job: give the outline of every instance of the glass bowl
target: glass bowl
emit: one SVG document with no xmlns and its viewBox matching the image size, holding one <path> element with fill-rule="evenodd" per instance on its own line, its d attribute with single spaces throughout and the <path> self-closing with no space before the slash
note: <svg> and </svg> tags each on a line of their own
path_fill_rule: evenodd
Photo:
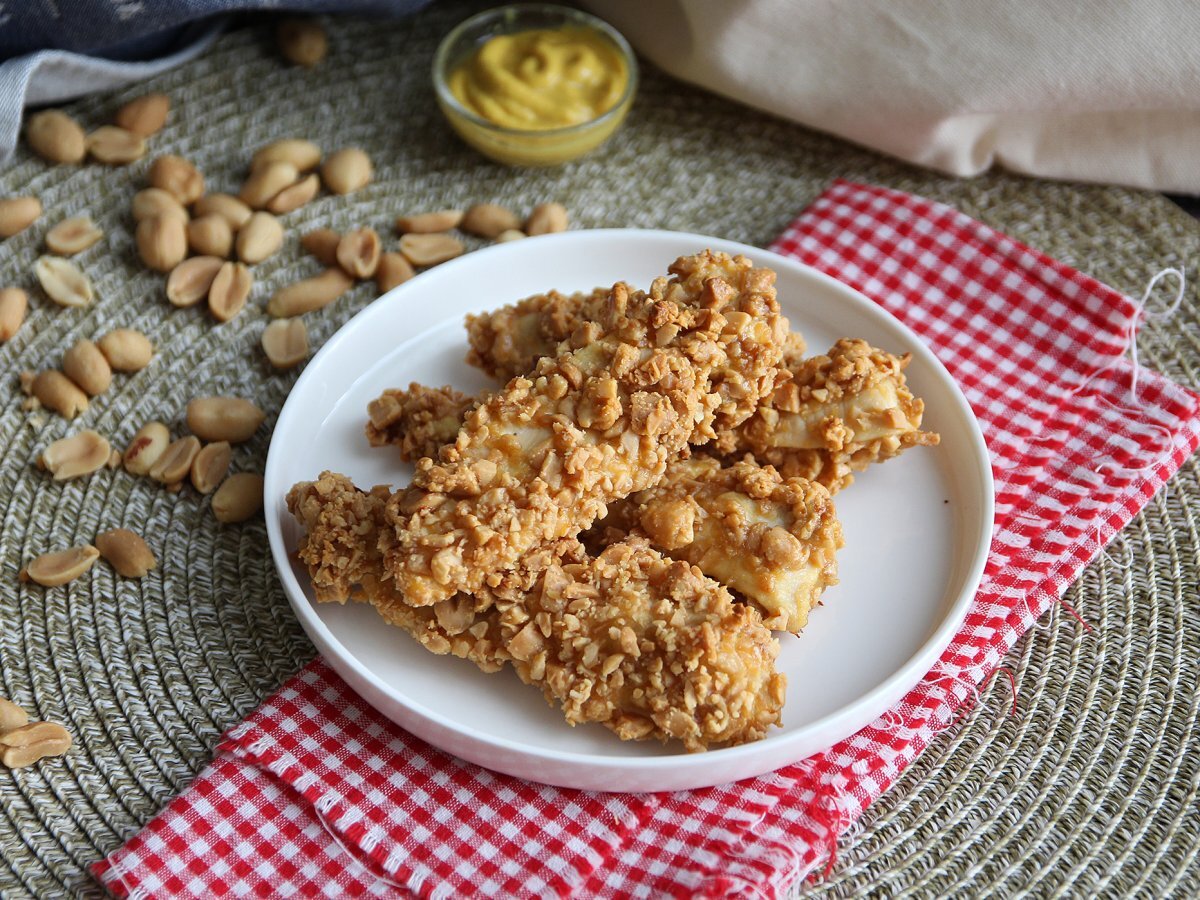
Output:
<svg viewBox="0 0 1200 900">
<path fill-rule="evenodd" d="M 576 9 L 548 4 L 529 3 L 509 5 L 485 11 L 469 18 L 454 28 L 439 45 L 433 64 L 433 81 L 438 102 L 448 122 L 464 141 L 485 155 L 504 164 L 523 166 L 545 166 L 556 165 L 583 155 L 605 142 L 624 121 L 637 89 L 638 69 L 632 49 L 622 35 L 601 19 Z M 625 64 L 627 76 L 625 89 L 614 106 L 590 120 L 571 126 L 541 130 L 522 129 L 501 125 L 486 119 L 464 105 L 450 90 L 448 80 L 451 73 L 491 37 L 538 29 L 559 29 L 566 27 L 582 28 L 594 33 L 613 46 Z"/>
</svg>

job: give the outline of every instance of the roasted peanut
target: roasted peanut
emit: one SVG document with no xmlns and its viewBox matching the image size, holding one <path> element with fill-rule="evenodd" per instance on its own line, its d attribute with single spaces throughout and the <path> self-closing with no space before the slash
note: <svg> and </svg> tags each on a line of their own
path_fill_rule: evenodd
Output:
<svg viewBox="0 0 1200 900">
<path fill-rule="evenodd" d="M 415 266 L 423 267 L 437 264 L 459 256 L 465 251 L 463 244 L 455 238 L 447 234 L 418 234 L 414 233 L 402 236 L 399 242 L 399 250 L 407 260 Z"/>
<path fill-rule="evenodd" d="M 227 441 L 231 443 L 239 443 L 250 439 L 265 419 L 265 413 L 252 401 L 238 397 L 217 396 L 194 399 L 188 404 L 186 415 L 188 426 L 195 435 L 208 442 Z"/>
<path fill-rule="evenodd" d="M 337 249 L 337 261 L 344 271 L 353 277 L 363 279 L 372 277 L 378 264 L 381 251 L 380 238 L 373 228 L 361 228 L 348 232 L 342 236 Z"/>
<path fill-rule="evenodd" d="M 41 216 L 43 209 L 40 201 L 37 197 L 26 196 L 0 199 L 0 238 L 9 238 L 19 233 L 27 228 Z"/>
<path fill-rule="evenodd" d="M 306 67 L 315 66 L 326 57 L 328 50 L 328 40 L 324 29 L 314 21 L 305 19 L 287 19 L 278 25 L 277 38 L 280 50 L 285 59 L 294 64 Z"/>
<path fill-rule="evenodd" d="M 232 455 L 230 444 L 226 440 L 208 444 L 202 448 L 193 461 L 190 473 L 191 483 L 200 494 L 210 494 L 223 480 L 228 470 Z"/>
<path fill-rule="evenodd" d="M 94 342 L 86 339 L 80 339 L 65 352 L 62 361 L 62 372 L 90 396 L 96 396 L 109 388 L 112 380 L 112 369 L 106 357 Z"/>
<path fill-rule="evenodd" d="M 19 330 L 25 319 L 28 303 L 27 293 L 23 290 L 18 288 L 2 288 L 0 292 L 0 341 L 10 340 Z"/>
<path fill-rule="evenodd" d="M 118 126 L 105 125 L 88 134 L 86 141 L 87 149 L 92 158 L 106 165 L 128 165 L 142 158 L 146 152 L 146 145 L 143 137 Z"/>
<path fill-rule="evenodd" d="M 568 226 L 568 214 L 566 208 L 558 203 L 545 203 L 537 206 L 533 209 L 527 221 L 524 229 L 527 235 L 532 236 L 566 231 Z"/>
<path fill-rule="evenodd" d="M 65 375 L 57 370 L 47 370 L 40 373 L 34 378 L 30 388 L 31 393 L 44 406 L 56 412 L 65 418 L 72 419 L 87 409 L 88 403 L 87 395 Z"/>
<path fill-rule="evenodd" d="M 520 229 L 521 223 L 517 216 L 505 207 L 495 204 L 477 204 L 470 207 L 465 213 L 459 225 L 466 232 L 490 239 L 507 230 Z"/>
<path fill-rule="evenodd" d="M 255 213 L 239 231 L 237 237 L 237 250 L 239 258 L 245 263 L 254 264 L 261 262 L 277 252 L 282 244 L 284 235 L 282 225 L 272 214 L 260 211 Z"/>
<path fill-rule="evenodd" d="M 226 219 L 218 214 L 210 214 L 192 219 L 186 226 L 187 241 L 191 251 L 199 255 L 227 258 L 233 247 L 233 231 Z"/>
<path fill-rule="evenodd" d="M 135 235 L 136 244 L 140 258 L 147 267 L 160 272 L 169 272 L 187 256 L 187 235 L 184 223 L 177 218 L 170 216 L 153 216 L 139 221 Z"/>
<path fill-rule="evenodd" d="M 214 515 L 220 522 L 229 524 L 245 521 L 257 513 L 263 506 L 263 476 L 251 473 L 238 473 L 229 477 L 213 495 L 212 504 Z"/>
<path fill-rule="evenodd" d="M 396 229 L 400 234 L 411 233 L 435 233 L 447 231 L 459 225 L 464 215 L 461 210 L 446 209 L 433 212 L 397 217 L 395 225 Z"/>
<path fill-rule="evenodd" d="M 268 303 L 267 312 L 271 317 L 284 318 L 299 315 L 322 308 L 337 299 L 353 285 L 353 280 L 339 268 L 329 268 L 319 275 L 289 285 L 276 292 Z"/>
<path fill-rule="evenodd" d="M 107 465 L 112 449 L 108 440 L 93 430 L 88 429 L 71 436 L 57 440 L 48 445 L 39 458 L 40 464 L 52 474 L 54 481 L 63 481 L 92 474 Z"/>
<path fill-rule="evenodd" d="M 34 153 L 46 161 L 55 164 L 76 164 L 82 162 L 86 153 L 86 139 L 83 129 L 75 120 L 60 110 L 52 109 L 37 113 L 29 117 L 25 133 L 26 139 Z"/>
<path fill-rule="evenodd" d="M 245 306 L 253 284 L 253 275 L 244 263 L 236 262 L 226 262 L 221 267 L 212 282 L 208 295 L 208 303 L 211 314 L 220 322 L 227 322 L 240 313 Z"/>
<path fill-rule="evenodd" d="M 285 214 L 303 206 L 312 200 L 319 191 L 320 181 L 316 173 L 312 173 L 279 192 L 265 205 L 268 211 L 277 215 Z"/>
<path fill-rule="evenodd" d="M 116 528 L 97 535 L 95 545 L 100 553 L 119 575 L 128 578 L 142 578 L 158 564 L 153 553 L 143 539 L 136 533 L 127 529 Z"/>
<path fill-rule="evenodd" d="M 373 172 L 371 161 L 365 152 L 357 148 L 346 148 L 331 154 L 325 161 L 321 168 L 322 179 L 327 188 L 335 194 L 346 194 L 358 190 L 370 182 Z"/>
<path fill-rule="evenodd" d="M 415 273 L 411 265 L 405 257 L 398 253 L 389 252 L 382 254 L 375 272 L 375 281 L 380 292 L 384 293 L 413 277 Z"/>
<path fill-rule="evenodd" d="M 201 447 L 199 439 L 192 434 L 176 440 L 169 445 L 150 468 L 148 474 L 150 478 L 166 485 L 171 485 L 179 483 L 188 476 L 193 462 Z"/>
<path fill-rule="evenodd" d="M 218 215 L 226 219 L 232 232 L 238 231 L 251 216 L 253 211 L 238 198 L 226 193 L 216 193 L 203 196 L 193 204 L 193 212 L 198 217 L 208 215 Z"/>
<path fill-rule="evenodd" d="M 173 194 L 160 188 L 151 187 L 143 189 L 135 194 L 131 206 L 133 218 L 138 222 L 154 216 L 174 217 L 186 223 L 189 219 L 188 211 Z"/>
<path fill-rule="evenodd" d="M 6 698 L 0 698 L 0 735 L 28 724 L 28 714 L 24 709 Z"/>
<path fill-rule="evenodd" d="M 117 125 L 141 137 L 148 137 L 156 133 L 164 127 L 170 110 L 170 101 L 167 95 L 160 93 L 151 93 L 127 102 L 116 111 L 115 120 Z"/>
<path fill-rule="evenodd" d="M 204 193 L 204 178 L 197 168 L 189 161 L 177 155 L 169 154 L 156 158 L 148 171 L 148 179 L 151 186 L 165 190 L 186 206 L 198 200 Z"/>
<path fill-rule="evenodd" d="M 124 372 L 136 372 L 148 365 L 153 356 L 154 348 L 149 339 L 140 331 L 122 328 L 113 330 L 102 337 L 97 343 L 100 350 L 108 361 L 113 370 Z"/>
<path fill-rule="evenodd" d="M 164 453 L 170 443 L 170 434 L 165 424 L 158 422 L 149 422 L 142 426 L 131 440 L 123 456 L 125 470 L 134 475 L 148 475 L 152 467 Z"/>
<path fill-rule="evenodd" d="M 10 768 L 21 768 L 32 764 L 44 758 L 60 756 L 66 753 L 72 745 L 71 737 L 64 727 L 56 723 L 44 722 L 35 722 L 19 727 L 0 735 L 0 762 Z"/>
<path fill-rule="evenodd" d="M 251 171 L 273 162 L 286 162 L 296 167 L 299 172 L 307 172 L 317 167 L 321 158 L 321 150 L 313 141 L 291 138 L 278 140 L 259 149 L 252 158 Z"/>
<path fill-rule="evenodd" d="M 307 359 L 309 352 L 309 346 L 306 326 L 301 319 L 277 319 L 266 326 L 261 338 L 261 344 L 270 363 L 275 367 L 281 369 L 292 368 Z"/>
<path fill-rule="evenodd" d="M 225 263 L 223 259 L 211 256 L 200 256 L 182 261 L 172 270 L 167 280 L 166 292 L 169 302 L 176 307 L 191 307 L 206 297 L 217 274 Z"/>
<path fill-rule="evenodd" d="M 24 570 L 25 577 L 45 587 L 61 586 L 87 572 L 99 557 L 99 551 L 93 546 L 89 544 L 44 554 L 32 560 Z"/>
<path fill-rule="evenodd" d="M 328 228 L 321 228 L 306 233 L 301 238 L 300 242 L 303 249 L 324 265 L 332 267 L 337 265 L 337 249 L 341 239 L 338 233 Z"/>
<path fill-rule="evenodd" d="M 263 209 L 271 199 L 286 188 L 296 183 L 299 177 L 298 169 L 290 163 L 281 161 L 267 163 L 252 171 L 239 192 L 239 198 L 253 209 Z"/>
<path fill-rule="evenodd" d="M 88 305 L 94 297 L 91 281 L 76 265 L 65 259 L 53 256 L 42 256 L 35 263 L 34 272 L 44 291 L 51 300 L 63 306 L 77 308 Z"/>
<path fill-rule="evenodd" d="M 52 253 L 62 256 L 72 256 L 92 246 L 103 237 L 103 232 L 86 215 L 64 219 L 47 232 L 44 239 L 47 249 Z"/>
</svg>

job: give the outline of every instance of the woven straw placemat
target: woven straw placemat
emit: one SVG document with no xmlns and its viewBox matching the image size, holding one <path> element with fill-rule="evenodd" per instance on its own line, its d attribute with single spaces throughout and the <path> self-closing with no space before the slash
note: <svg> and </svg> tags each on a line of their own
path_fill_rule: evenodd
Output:
<svg viewBox="0 0 1200 900">
<path fill-rule="evenodd" d="M 58 485 L 32 465 L 46 443 L 82 427 L 96 428 L 121 448 L 144 421 L 159 418 L 184 434 L 182 411 L 191 397 L 222 392 L 254 397 L 269 413 L 267 427 L 235 452 L 235 468 L 262 471 L 271 424 L 295 376 L 270 371 L 258 346 L 266 299 L 276 288 L 316 270 L 295 243 L 307 227 L 372 225 L 387 235 L 396 214 L 495 200 L 523 212 L 550 198 L 569 207 L 574 227 L 633 226 L 697 231 L 764 246 L 836 176 L 879 183 L 942 200 L 1129 293 L 1137 293 L 1158 268 L 1200 260 L 1200 225 L 1161 197 L 1126 190 L 1040 182 L 998 173 L 966 182 L 939 177 L 725 101 L 648 71 L 628 124 L 613 143 L 583 161 L 543 172 L 493 166 L 459 144 L 441 120 L 428 84 L 436 40 L 473 7 L 446 2 L 407 22 L 331 22 L 331 57 L 311 72 L 281 63 L 267 22 L 232 30 L 205 56 L 138 89 L 75 103 L 70 109 L 88 128 L 106 123 L 120 104 L 147 89 L 166 91 L 174 102 L 169 126 L 152 140 L 152 153 L 177 152 L 197 162 L 213 190 L 237 190 L 252 149 L 280 136 L 309 136 L 327 149 L 359 145 L 375 160 L 375 181 L 350 197 L 325 196 L 288 217 L 284 251 L 258 267 L 251 306 L 234 322 L 217 327 L 201 309 L 177 310 L 166 304 L 162 277 L 142 269 L 133 250 L 129 202 L 149 165 L 49 168 L 24 151 L 0 177 L 0 194 L 38 194 L 48 212 L 34 227 L 0 245 L 0 283 L 30 289 L 31 316 L 16 338 L 0 347 L 0 504 L 1 693 L 73 731 L 77 744 L 66 758 L 16 772 L 0 770 L 0 892 L 5 897 L 100 893 L 85 868 L 133 834 L 206 764 L 217 738 L 314 653 L 289 609 L 270 562 L 263 522 L 221 527 L 190 487 L 175 495 L 118 470 Z M 1067 598 L 1093 628 L 1090 634 L 1057 608 L 1009 655 L 1020 703 L 1013 716 L 1004 680 L 993 682 L 974 711 L 930 748 L 846 841 L 828 879 L 804 889 L 818 895 L 1091 894 L 1199 894 L 1197 806 L 1200 758 L 1196 741 L 1200 626 L 1196 603 L 1200 479 L 1193 459 L 1085 574 Z M 153 338 L 159 354 L 146 371 L 122 376 L 75 423 L 22 410 L 17 372 L 56 366 L 69 343 L 120 326 L 138 327 Z M 103 563 L 68 588 L 46 589 L 18 584 L 17 571 L 34 554 L 86 541 L 116 525 L 145 534 L 161 567 L 140 582 L 117 579 Z M 106 239 L 77 258 L 96 284 L 98 300 L 86 310 L 60 310 L 35 289 L 31 270 L 47 228 L 69 214 L 88 213 L 105 229 Z M 1200 313 L 1192 290 L 1172 320 L 1147 324 L 1140 339 L 1141 360 L 1187 385 L 1199 385 Z M 366 283 L 331 307 L 306 317 L 315 346 L 375 297 Z"/>
</svg>

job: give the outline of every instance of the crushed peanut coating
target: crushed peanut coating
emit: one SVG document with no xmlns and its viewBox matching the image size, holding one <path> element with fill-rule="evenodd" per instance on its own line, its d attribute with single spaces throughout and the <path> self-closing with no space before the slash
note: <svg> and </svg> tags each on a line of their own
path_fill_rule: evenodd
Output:
<svg viewBox="0 0 1200 900">
<path fill-rule="evenodd" d="M 415 607 L 406 602 L 382 566 L 380 547 L 388 544 L 387 490 L 358 491 L 345 477 L 326 472 L 315 482 L 298 484 L 288 493 L 288 507 L 306 529 L 298 554 L 310 572 L 319 600 L 343 602 L 350 597 L 370 601 L 388 622 L 404 629 L 432 652 L 468 658 L 486 672 L 510 664 L 524 682 L 541 688 L 549 703 L 560 706 L 569 724 L 601 722 L 623 739 L 680 740 L 689 751 L 759 739 L 780 720 L 786 681 L 773 667 L 779 648 L 755 609 L 735 603 L 727 590 L 688 564 L 666 560 L 638 537 L 612 546 L 592 560 L 574 539 L 563 539 L 524 558 L 518 567 L 474 597 L 460 594 L 431 606 Z"/>
<path fill-rule="evenodd" d="M 449 386 L 435 388 L 413 383 L 406 390 L 389 389 L 368 405 L 368 420 L 365 430 L 368 441 L 372 447 L 394 445 L 399 449 L 401 460 L 411 462 L 424 457 L 436 457 L 440 447 L 455 440 L 467 412 L 477 404 L 477 400 Z"/>
<path fill-rule="evenodd" d="M 787 477 L 799 476 L 818 482 L 834 493 L 853 481 L 853 473 L 896 456 L 912 446 L 937 445 L 940 435 L 920 430 L 925 403 L 910 392 L 903 374 L 911 355 L 896 356 L 874 347 L 864 340 L 848 338 L 837 341 L 827 354 L 809 358 L 792 370 L 792 379 L 780 386 L 738 430 L 736 450 L 750 452 L 758 462 L 771 464 Z"/>
<path fill-rule="evenodd" d="M 529 373 L 542 357 L 554 355 L 559 344 L 568 338 L 585 322 L 594 321 L 603 314 L 609 294 L 608 289 L 598 288 L 590 293 L 563 294 L 555 290 L 533 296 L 490 312 L 467 316 L 465 324 L 470 348 L 467 358 L 468 363 L 503 381 Z"/>
<path fill-rule="evenodd" d="M 477 593 L 489 580 L 516 566 L 524 552 L 562 537 L 573 537 L 606 513 L 607 504 L 659 482 L 668 462 L 679 456 L 689 442 L 702 443 L 715 436 L 714 417 L 720 413 L 727 426 L 744 420 L 777 385 L 785 326 L 772 287 L 773 274 L 754 269 L 748 260 L 708 252 L 678 260 L 646 295 L 619 283 L 611 289 L 601 318 L 580 325 L 553 357 L 542 357 L 528 376 L 518 376 L 468 414 L 454 443 L 441 448 L 438 459 L 420 459 L 412 487 L 393 496 L 386 507 L 396 541 L 383 552 L 385 565 L 410 604 L 430 605 L 460 593 Z"/>
</svg>

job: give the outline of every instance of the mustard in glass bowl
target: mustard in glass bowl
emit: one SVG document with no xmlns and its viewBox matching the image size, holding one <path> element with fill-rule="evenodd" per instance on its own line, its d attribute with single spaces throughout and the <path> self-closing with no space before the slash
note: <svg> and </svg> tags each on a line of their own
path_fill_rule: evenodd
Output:
<svg viewBox="0 0 1200 900">
<path fill-rule="evenodd" d="M 623 122 L 636 92 L 638 76 L 636 59 L 626 40 L 606 22 L 579 10 L 548 4 L 515 4 L 481 12 L 458 25 L 441 42 L 434 61 L 433 80 L 439 104 L 450 125 L 469 144 L 488 157 L 509 165 L 534 166 L 554 165 L 582 156 L 608 139 Z"/>
</svg>

